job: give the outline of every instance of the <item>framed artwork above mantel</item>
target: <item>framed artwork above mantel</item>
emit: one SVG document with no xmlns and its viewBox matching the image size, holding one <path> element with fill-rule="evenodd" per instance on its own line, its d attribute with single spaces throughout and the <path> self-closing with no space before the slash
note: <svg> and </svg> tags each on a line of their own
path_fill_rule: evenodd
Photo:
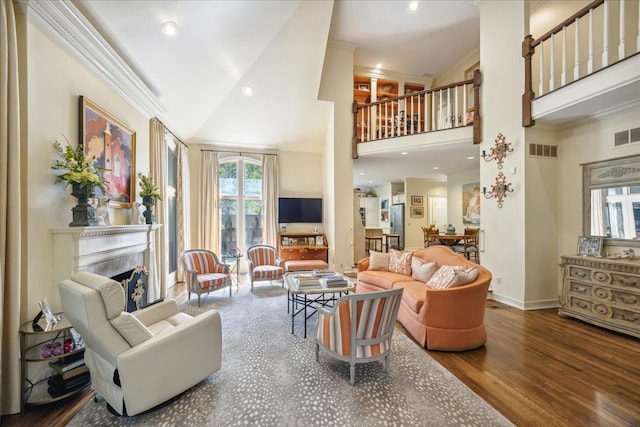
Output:
<svg viewBox="0 0 640 427">
<path fill-rule="evenodd" d="M 129 208 L 135 199 L 135 162 L 136 132 L 132 129 L 85 97 L 79 96 L 79 127 L 80 143 L 83 147 L 85 156 L 96 158 L 95 166 L 109 170 L 102 172 L 107 183 L 105 194 L 97 187 L 95 197 L 107 196 L 111 205 L 124 208 Z"/>
</svg>

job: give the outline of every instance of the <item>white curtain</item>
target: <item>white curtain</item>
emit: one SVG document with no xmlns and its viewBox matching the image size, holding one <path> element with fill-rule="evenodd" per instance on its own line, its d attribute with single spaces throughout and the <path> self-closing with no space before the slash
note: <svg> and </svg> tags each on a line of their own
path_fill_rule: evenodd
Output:
<svg viewBox="0 0 640 427">
<path fill-rule="evenodd" d="M 277 247 L 277 230 L 278 226 L 277 222 L 278 192 L 278 157 L 275 155 L 263 155 L 262 163 L 263 173 L 262 189 L 263 221 L 263 243 L 272 246 Z"/>
<path fill-rule="evenodd" d="M 9 0 L 0 2 L 0 414 L 20 413 L 20 369 L 18 332 L 20 325 L 21 289 L 24 279 L 21 274 L 21 232 L 22 228 L 21 195 L 20 147 L 21 143 L 20 126 L 20 105 L 16 17 L 13 2 Z"/>
<path fill-rule="evenodd" d="M 190 180 L 188 151 L 188 147 L 178 141 L 177 148 L 177 200 L 177 251 L 179 255 L 185 250 L 191 248 L 190 240 L 191 232 L 189 211 L 190 203 L 189 184 Z M 177 281 L 184 281 L 184 267 L 181 261 L 178 262 Z"/>
<path fill-rule="evenodd" d="M 160 289 L 153 292 L 149 291 L 149 301 L 167 297 L 168 259 L 168 228 L 165 223 L 168 217 L 167 210 L 167 196 L 166 192 L 167 184 L 167 155 L 166 130 L 164 125 L 156 118 L 150 119 L 150 170 L 149 174 L 158 188 L 161 196 L 163 200 L 158 201 L 155 208 L 155 218 L 157 223 L 164 225 L 155 231 L 154 265 L 156 274 L 156 280 Z M 159 294 L 154 293 L 159 291 Z"/>
<path fill-rule="evenodd" d="M 219 246 L 219 213 L 218 208 L 219 204 L 218 165 L 218 156 L 216 152 L 210 151 L 202 151 L 201 173 L 199 219 L 199 248 L 213 251 L 217 253 Z"/>
</svg>

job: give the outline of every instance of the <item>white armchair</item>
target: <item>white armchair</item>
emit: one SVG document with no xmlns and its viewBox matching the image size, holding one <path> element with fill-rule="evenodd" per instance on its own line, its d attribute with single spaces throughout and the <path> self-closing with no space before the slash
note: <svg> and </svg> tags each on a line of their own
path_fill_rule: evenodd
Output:
<svg viewBox="0 0 640 427">
<path fill-rule="evenodd" d="M 114 280 L 87 272 L 80 272 L 58 284 L 64 314 L 85 341 L 85 360 L 91 375 L 92 387 L 103 396 L 112 409 L 122 415 L 135 415 L 159 405 L 203 380 L 220 368 L 222 343 L 220 314 L 212 309 L 196 317 L 179 312 L 175 300 L 166 300 L 131 313 L 125 311 L 125 294 L 121 285 Z"/>
</svg>

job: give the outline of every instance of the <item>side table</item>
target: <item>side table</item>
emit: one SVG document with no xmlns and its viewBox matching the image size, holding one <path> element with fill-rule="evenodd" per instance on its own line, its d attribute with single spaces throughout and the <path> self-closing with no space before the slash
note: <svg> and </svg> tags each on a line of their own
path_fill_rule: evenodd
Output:
<svg viewBox="0 0 640 427">
<path fill-rule="evenodd" d="M 73 327 L 62 313 L 56 313 L 61 317 L 60 322 L 53 328 L 47 331 L 47 325 L 44 316 L 38 323 L 39 328 L 34 329 L 31 321 L 22 324 L 19 330 L 20 336 L 21 366 L 21 412 L 24 412 L 26 405 L 43 405 L 64 399 L 81 391 L 90 386 L 90 382 L 79 388 L 57 397 L 51 397 L 48 392 L 48 379 L 55 374 L 55 370 L 51 372 L 42 371 L 41 379 L 33 382 L 29 379 L 27 363 L 41 363 L 55 361 L 84 351 L 84 347 L 76 348 L 69 352 L 56 355 L 46 358 L 42 356 L 42 345 L 46 343 L 63 342 L 68 338 L 73 338 L 69 330 Z M 35 344 L 27 347 L 27 336 L 37 336 L 42 339 Z"/>
<path fill-rule="evenodd" d="M 223 263 L 230 267 L 230 272 L 233 273 L 235 272 L 235 277 L 236 290 L 238 293 L 239 287 L 240 264 L 240 260 L 243 256 L 243 252 L 237 251 L 236 253 L 225 257 L 223 257 Z M 232 280 L 234 276 L 232 274 Z M 235 271 L 234 270 L 235 267 Z"/>
</svg>

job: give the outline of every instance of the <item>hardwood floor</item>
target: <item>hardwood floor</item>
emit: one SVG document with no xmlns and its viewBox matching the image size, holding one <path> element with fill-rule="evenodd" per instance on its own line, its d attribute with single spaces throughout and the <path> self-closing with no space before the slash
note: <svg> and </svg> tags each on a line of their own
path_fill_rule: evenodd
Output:
<svg viewBox="0 0 640 427">
<path fill-rule="evenodd" d="M 429 351 L 431 356 L 506 417 L 519 426 L 640 426 L 640 340 L 605 330 L 579 321 L 558 316 L 555 309 L 523 311 L 488 299 L 485 315 L 488 343 L 480 349 L 458 353 Z M 28 409 L 25 415 L 3 416 L 0 424 L 8 426 L 28 426 L 35 425 L 64 426 L 91 396 L 90 392 L 82 396 L 54 405 Z M 184 285 L 180 284 L 171 288 L 169 296 L 183 302 L 187 296 Z M 243 276 L 240 286 L 249 286 Z M 400 331 L 407 332 L 399 325 Z"/>
</svg>

